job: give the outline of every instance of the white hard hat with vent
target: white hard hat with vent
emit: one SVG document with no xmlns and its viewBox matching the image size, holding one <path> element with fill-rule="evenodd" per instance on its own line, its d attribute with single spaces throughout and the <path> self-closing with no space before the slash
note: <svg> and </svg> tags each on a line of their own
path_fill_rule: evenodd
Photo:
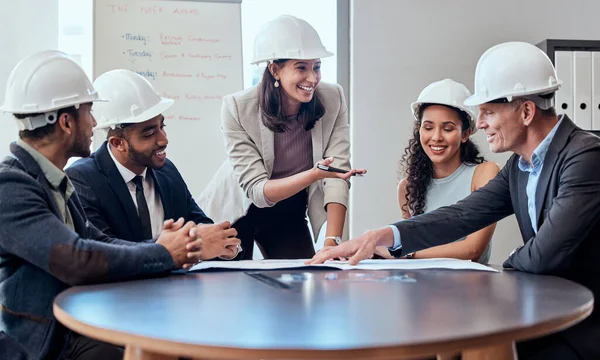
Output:
<svg viewBox="0 0 600 360">
<path fill-rule="evenodd" d="M 469 125 L 473 135 L 477 129 L 475 126 L 476 122 L 476 112 L 473 107 L 464 105 L 464 102 L 471 94 L 468 88 L 463 84 L 447 78 L 439 81 L 433 82 L 422 90 L 416 102 L 411 103 L 411 109 L 415 118 L 418 118 L 419 107 L 424 104 L 439 104 L 449 106 L 465 112 L 468 116 L 469 120 Z"/>
<path fill-rule="evenodd" d="M 33 130 L 57 122 L 57 110 L 73 106 L 78 108 L 81 104 L 98 101 L 102 101 L 82 68 L 66 54 L 55 50 L 47 50 L 30 55 L 16 65 L 9 76 L 6 89 L 5 100 L 0 110 L 12 114 L 42 114 L 22 119 L 17 119 L 17 123 L 20 130 Z"/>
<path fill-rule="evenodd" d="M 554 99 L 551 95 L 558 90 L 562 83 L 557 77 L 556 71 L 549 58 L 542 50 L 531 44 L 524 42 L 507 42 L 491 47 L 481 56 L 476 67 L 474 94 L 465 101 L 465 105 L 474 106 L 504 98 L 509 101 L 516 97 L 525 97 L 532 100 L 542 109 L 547 109 L 553 106 Z"/>
<path fill-rule="evenodd" d="M 108 99 L 109 103 L 101 103 L 94 106 L 94 116 L 97 122 L 96 128 L 102 129 L 115 128 L 123 124 L 141 123 L 151 119 L 161 114 L 173 105 L 174 101 L 171 99 L 161 97 L 156 91 L 150 82 L 142 76 L 132 71 L 123 69 L 118 69 L 109 71 L 99 76 L 94 82 L 94 86 L 102 96 Z"/>
<path fill-rule="evenodd" d="M 274 60 L 282 59 L 308 60 L 333 56 L 332 52 L 326 50 L 317 32 L 308 22 L 290 15 L 282 15 L 264 25 L 256 36 L 254 43 L 254 50 L 252 64 L 257 64 Z"/>
</svg>

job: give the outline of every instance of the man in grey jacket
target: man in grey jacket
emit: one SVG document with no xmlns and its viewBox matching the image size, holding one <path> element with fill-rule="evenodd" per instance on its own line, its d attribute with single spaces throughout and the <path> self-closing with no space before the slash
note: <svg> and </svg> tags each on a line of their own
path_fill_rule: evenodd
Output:
<svg viewBox="0 0 600 360">
<path fill-rule="evenodd" d="M 193 221 L 184 225 L 183 220 L 165 222 L 163 231 L 156 241 L 150 239 L 141 243 L 134 243 L 109 237 L 103 234 L 88 221 L 72 184 L 62 170 L 71 156 L 89 156 L 94 119 L 91 114 L 92 102 L 101 100 L 84 72 L 72 59 L 57 51 L 45 51 L 28 57 L 16 65 L 9 77 L 3 111 L 14 114 L 20 130 L 18 141 L 10 146 L 11 155 L 0 163 L 0 359 L 123 359 L 123 350 L 118 347 L 92 340 L 70 331 L 57 322 L 52 313 L 52 301 L 58 293 L 74 285 L 122 280 L 157 274 L 190 265 L 199 260 L 188 253 L 201 247 L 201 241 L 196 239 Z"/>
<path fill-rule="evenodd" d="M 555 70 L 547 56 L 533 45 L 519 42 L 510 42 L 491 47 L 479 60 L 475 76 L 475 94 L 465 101 L 465 105 L 479 105 L 478 128 L 484 130 L 492 152 L 514 151 L 513 155 L 498 175 L 485 186 L 458 203 L 377 230 L 373 230 L 339 246 L 318 254 L 309 262 L 318 264 L 330 258 L 347 257 L 352 264 L 373 255 L 378 245 L 400 250 L 408 258 L 417 251 L 434 246 L 444 244 L 471 233 L 514 213 L 518 221 L 524 244 L 513 251 L 504 263 L 504 267 L 533 273 L 559 276 L 579 283 L 589 288 L 597 298 L 600 294 L 600 269 L 597 265 L 600 251 L 600 172 L 597 167 L 600 156 L 600 138 L 578 128 L 566 115 L 557 116 L 553 106 L 553 96 L 560 85 Z M 517 344 L 519 359 L 600 359 L 600 313 L 595 308 L 591 316 L 575 326 L 557 334 Z"/>
</svg>

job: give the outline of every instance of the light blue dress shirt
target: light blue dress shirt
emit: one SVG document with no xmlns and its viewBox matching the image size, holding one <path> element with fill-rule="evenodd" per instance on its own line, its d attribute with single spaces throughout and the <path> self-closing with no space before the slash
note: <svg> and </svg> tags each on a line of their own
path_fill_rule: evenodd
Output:
<svg viewBox="0 0 600 360">
<path fill-rule="evenodd" d="M 392 225 L 387 225 L 392 229 L 394 236 L 394 246 L 390 249 L 395 250 L 399 249 L 402 247 L 401 243 L 399 230 L 396 226 Z"/>
<path fill-rule="evenodd" d="M 526 188 L 526 192 L 528 199 L 528 211 L 534 232 L 537 233 L 537 226 L 536 211 L 535 198 L 537 186 L 541 172 L 543 167 L 543 163 L 549 147 L 556 132 L 562 121 L 562 114 L 560 119 L 543 141 L 538 146 L 533 153 L 531 163 L 527 162 L 523 157 L 519 157 L 518 166 L 521 171 L 530 172 Z M 396 250 L 402 248 L 400 233 L 397 227 L 393 225 L 388 226 L 393 230 L 394 238 L 394 245 L 392 250 Z"/>
<path fill-rule="evenodd" d="M 519 158 L 518 165 L 519 169 L 524 172 L 529 172 L 528 183 L 527 181 L 526 192 L 528 200 L 528 212 L 533 230 L 537 234 L 536 201 L 536 191 L 545 158 L 553 138 L 559 126 L 562 121 L 562 117 L 542 142 L 538 146 L 534 151 L 531 158 L 531 163 L 522 157 Z"/>
</svg>

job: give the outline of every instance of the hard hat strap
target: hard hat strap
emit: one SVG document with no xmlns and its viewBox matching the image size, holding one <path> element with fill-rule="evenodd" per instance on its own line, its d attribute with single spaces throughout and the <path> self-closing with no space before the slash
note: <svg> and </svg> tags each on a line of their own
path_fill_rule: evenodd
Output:
<svg viewBox="0 0 600 360">
<path fill-rule="evenodd" d="M 495 104 L 504 103 L 508 103 L 512 100 L 507 99 L 506 97 L 502 97 L 502 98 L 495 99 L 488 102 L 489 103 Z"/>
<path fill-rule="evenodd" d="M 21 119 L 17 119 L 19 130 L 33 130 L 37 128 L 40 128 L 49 124 L 53 124 L 57 121 L 58 117 L 58 111 L 51 111 L 45 113 L 34 116 L 29 116 L 25 118 Z"/>
<path fill-rule="evenodd" d="M 543 110 L 547 110 L 554 106 L 554 98 L 555 92 L 544 94 L 536 94 L 521 96 L 512 96 L 495 99 L 487 103 L 508 103 L 512 101 L 517 98 L 522 98 L 534 102 L 536 106 Z"/>
</svg>

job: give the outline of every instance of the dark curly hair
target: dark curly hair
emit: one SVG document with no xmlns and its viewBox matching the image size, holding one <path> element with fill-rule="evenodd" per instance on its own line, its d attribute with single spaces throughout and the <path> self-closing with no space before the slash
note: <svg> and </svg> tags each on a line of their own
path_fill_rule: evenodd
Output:
<svg viewBox="0 0 600 360">
<path fill-rule="evenodd" d="M 433 164 L 422 147 L 420 140 L 420 130 L 422 118 L 425 109 L 430 106 L 435 104 L 422 104 L 418 110 L 413 129 L 413 136 L 404 152 L 404 154 L 401 159 L 401 168 L 403 168 L 406 175 L 407 182 L 405 198 L 407 202 L 401 209 L 408 212 L 413 216 L 424 213 L 426 191 L 431 182 L 433 175 Z M 476 145 L 469 139 L 465 143 L 461 143 L 459 151 L 461 162 L 467 164 L 479 164 L 485 161 Z M 456 112 L 462 123 L 462 131 L 469 129 L 469 117 L 467 113 L 454 107 L 446 106 Z"/>
</svg>

